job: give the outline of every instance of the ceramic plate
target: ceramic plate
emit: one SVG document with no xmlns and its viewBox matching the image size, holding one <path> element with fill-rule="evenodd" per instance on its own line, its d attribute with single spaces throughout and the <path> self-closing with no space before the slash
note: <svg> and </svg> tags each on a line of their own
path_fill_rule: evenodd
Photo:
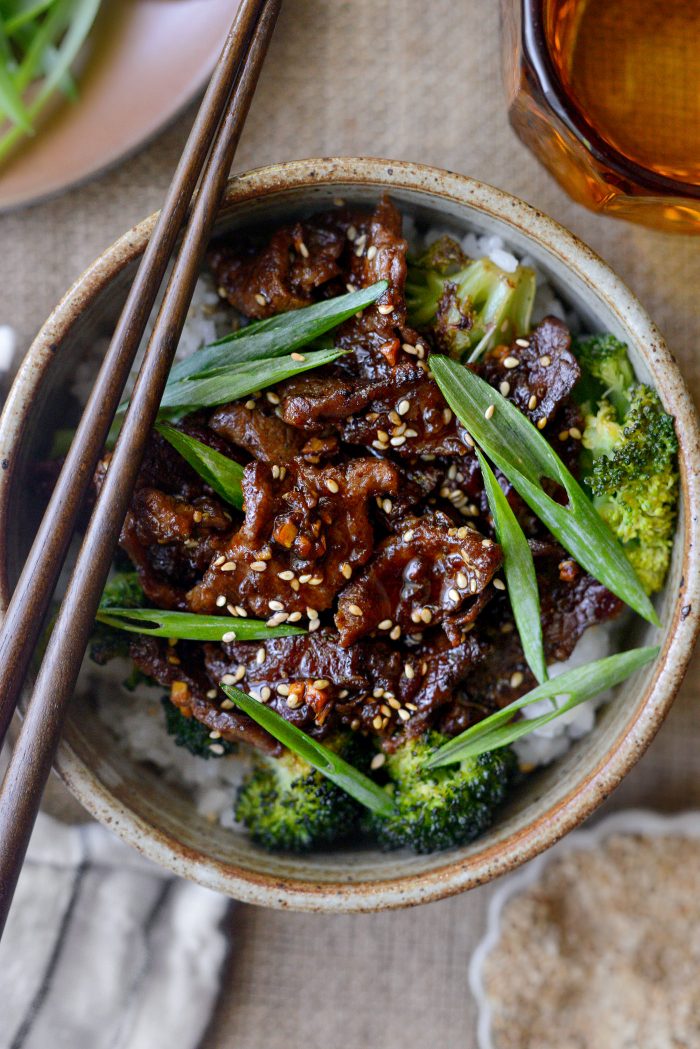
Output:
<svg viewBox="0 0 700 1049">
<path fill-rule="evenodd" d="M 59 192 L 98 173 L 144 143 L 175 116 L 206 84 L 238 5 L 238 0 L 106 0 L 90 39 L 90 51 L 79 79 L 79 102 L 61 104 L 40 129 L 40 133 L 0 169 L 0 211 L 18 207 Z"/>
</svg>

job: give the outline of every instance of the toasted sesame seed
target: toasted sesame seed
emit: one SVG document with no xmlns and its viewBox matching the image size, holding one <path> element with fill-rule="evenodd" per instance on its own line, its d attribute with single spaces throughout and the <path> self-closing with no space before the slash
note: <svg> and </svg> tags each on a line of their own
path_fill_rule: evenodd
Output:
<svg viewBox="0 0 700 1049">
<path fill-rule="evenodd" d="M 354 225 L 350 225 L 347 229 L 346 233 L 348 240 L 353 241 L 357 238 L 357 230 Z"/>
<path fill-rule="evenodd" d="M 502 396 L 507 397 L 510 392 L 511 387 L 509 381 L 504 380 L 499 384 L 499 389 Z"/>
<path fill-rule="evenodd" d="M 256 664 L 262 664 L 266 657 L 266 650 L 264 646 L 260 646 L 256 652 Z"/>
<path fill-rule="evenodd" d="M 236 633 L 233 631 L 226 631 L 222 636 L 221 640 L 225 643 L 229 643 L 235 641 L 236 637 Z"/>
<path fill-rule="evenodd" d="M 502 579 L 497 577 L 493 579 L 493 584 L 494 588 L 500 591 L 506 591 L 506 586 Z"/>
<path fill-rule="evenodd" d="M 218 607 L 222 607 L 226 605 L 226 597 L 223 595 L 219 595 L 216 599 L 216 606 Z"/>
<path fill-rule="evenodd" d="M 375 245 L 371 245 L 367 251 L 367 259 L 370 261 L 374 259 L 378 253 L 378 249 Z"/>
<path fill-rule="evenodd" d="M 303 700 L 300 696 L 294 695 L 289 695 L 286 701 L 286 704 L 289 709 L 297 709 L 303 705 Z"/>
<path fill-rule="evenodd" d="M 247 618 L 248 613 L 242 606 L 238 605 L 235 608 L 236 615 L 237 615 L 243 618 Z M 228 606 L 228 607 L 230 611 L 230 606 Z"/>
<path fill-rule="evenodd" d="M 415 533 L 413 529 L 407 529 L 402 535 L 402 540 L 406 542 L 410 542 L 413 538 Z"/>
<path fill-rule="evenodd" d="M 307 359 L 304 355 L 295 351 L 290 354 L 291 359 L 297 362 L 303 362 Z"/>
<path fill-rule="evenodd" d="M 234 708 L 236 704 L 231 700 L 227 698 L 223 699 L 220 705 L 222 709 L 226 710 L 230 710 Z M 215 699 L 216 693 L 214 689 L 214 697 L 209 697 Z M 209 695 L 209 693 L 206 694 Z"/>
<path fill-rule="evenodd" d="M 362 609 L 358 605 L 353 603 L 348 606 L 348 612 L 352 615 L 356 617 L 361 617 L 363 614 Z"/>
<path fill-rule="evenodd" d="M 394 447 L 399 447 L 406 443 L 406 437 L 403 435 L 399 435 L 401 436 L 391 437 L 390 444 Z"/>
<path fill-rule="evenodd" d="M 336 494 L 339 492 L 339 486 L 337 482 L 331 478 L 327 478 L 325 482 L 326 487 L 331 493 Z"/>
<path fill-rule="evenodd" d="M 412 428 L 407 428 L 405 431 L 405 435 L 408 439 L 419 436 L 416 430 Z"/>
<path fill-rule="evenodd" d="M 314 680 L 313 687 L 319 690 L 324 690 L 328 688 L 331 682 L 327 679 L 323 678 Z"/>
<path fill-rule="evenodd" d="M 394 308 L 393 303 L 387 303 L 377 307 L 379 313 L 385 316 L 393 312 Z"/>
<path fill-rule="evenodd" d="M 278 395 L 272 391 L 267 391 L 265 396 L 269 403 L 273 405 L 280 405 L 280 399 Z"/>
<path fill-rule="evenodd" d="M 317 610 L 311 607 L 307 606 L 306 611 L 307 617 L 311 620 L 319 620 L 319 614 Z"/>
<path fill-rule="evenodd" d="M 298 592 L 300 588 L 300 585 L 298 580 L 293 578 L 290 582 L 290 586 L 291 588 L 294 592 Z"/>
<path fill-rule="evenodd" d="M 253 410 L 255 407 L 255 401 L 254 399 L 250 399 L 245 402 L 244 407 L 249 410 Z"/>
<path fill-rule="evenodd" d="M 263 686 L 260 692 L 261 701 L 265 703 L 268 702 L 272 694 L 271 689 L 267 686 Z"/>
<path fill-rule="evenodd" d="M 406 399 L 402 399 L 397 406 L 397 411 L 400 416 L 402 416 L 408 413 L 410 409 L 410 402 Z"/>
<path fill-rule="evenodd" d="M 456 579 L 457 586 L 462 589 L 468 587 L 468 580 L 466 575 L 462 572 L 458 572 Z"/>
<path fill-rule="evenodd" d="M 349 563 L 345 562 L 340 566 L 340 571 L 344 578 L 350 579 L 352 575 L 352 567 Z"/>
<path fill-rule="evenodd" d="M 291 623 L 298 622 L 302 617 L 302 612 L 296 611 L 289 614 L 287 621 Z"/>
<path fill-rule="evenodd" d="M 262 306 L 266 306 L 267 302 L 264 296 L 260 293 L 256 293 L 254 297 L 257 303 Z"/>
<path fill-rule="evenodd" d="M 203 520 L 203 515 L 201 511 L 195 510 L 193 513 L 193 519 L 195 523 L 199 523 Z"/>
<path fill-rule="evenodd" d="M 220 743 L 212 743 L 208 748 L 212 753 L 218 756 L 221 756 L 225 754 L 225 747 Z"/>
<path fill-rule="evenodd" d="M 240 678 L 235 675 L 230 673 L 225 673 L 220 680 L 221 685 L 235 685 Z"/>
<path fill-rule="evenodd" d="M 370 764 L 370 768 L 373 770 L 377 770 L 385 764 L 386 758 L 385 754 L 381 753 L 376 753 L 373 757 Z"/>
<path fill-rule="evenodd" d="M 288 614 L 284 612 L 277 612 L 266 621 L 266 626 L 270 627 L 274 627 L 278 626 L 287 620 Z"/>
<path fill-rule="evenodd" d="M 238 611 L 237 613 L 236 607 L 231 604 L 227 604 L 226 607 L 230 615 L 235 617 L 238 616 Z"/>
<path fill-rule="evenodd" d="M 432 611 L 427 607 L 421 609 L 420 615 L 422 622 L 428 624 L 433 620 Z"/>
<path fill-rule="evenodd" d="M 486 538 L 484 539 L 483 539 L 481 543 L 482 547 L 486 547 L 487 548 L 492 546 L 494 542 L 490 539 Z"/>
<path fill-rule="evenodd" d="M 346 283 L 346 289 L 349 293 L 353 293 L 357 290 L 355 286 L 351 283 L 347 282 L 349 283 Z"/>
<path fill-rule="evenodd" d="M 407 354 L 412 355 L 417 355 L 417 351 L 415 346 L 409 343 L 402 344 L 402 348 Z"/>
<path fill-rule="evenodd" d="M 476 579 L 472 577 L 469 584 L 469 588 L 471 593 L 476 593 L 477 587 L 477 581 Z"/>
<path fill-rule="evenodd" d="M 304 572 L 304 574 L 299 576 L 299 582 L 302 583 L 308 583 L 309 579 L 311 579 L 311 572 Z"/>
<path fill-rule="evenodd" d="M 250 566 L 253 571 L 258 572 L 262 572 L 266 570 L 267 566 L 266 561 L 253 561 Z"/>
<path fill-rule="evenodd" d="M 384 704 L 380 705 L 380 712 L 387 718 L 391 717 L 391 711 L 389 707 Z"/>
<path fill-rule="evenodd" d="M 290 689 L 289 685 L 285 683 L 276 685 L 276 689 L 277 693 L 282 696 L 285 697 L 289 695 Z"/>
<path fill-rule="evenodd" d="M 543 430 L 547 424 L 548 420 L 547 415 L 537 421 L 536 425 L 539 430 Z"/>
<path fill-rule="evenodd" d="M 473 448 L 475 447 L 475 443 L 469 434 L 465 432 L 463 435 L 462 439 L 467 446 Z"/>
<path fill-rule="evenodd" d="M 271 471 L 273 479 L 280 479 L 280 467 L 277 465 L 275 463 L 272 467 Z"/>
<path fill-rule="evenodd" d="M 546 354 L 539 358 L 540 365 L 544 367 L 548 367 L 551 363 L 551 357 Z"/>
<path fill-rule="evenodd" d="M 378 625 L 379 630 L 389 630 L 393 625 L 393 621 L 390 619 L 383 619 Z"/>
<path fill-rule="evenodd" d="M 524 679 L 524 675 L 521 671 L 516 671 L 511 675 L 509 683 L 512 688 L 517 688 L 523 683 Z"/>
<path fill-rule="evenodd" d="M 453 603 L 457 604 L 460 600 L 460 596 L 457 590 L 452 587 L 448 592 L 448 596 Z"/>
<path fill-rule="evenodd" d="M 218 694 L 217 689 L 209 689 L 206 693 L 206 698 L 211 699 L 216 699 L 216 698 Z"/>
<path fill-rule="evenodd" d="M 304 259 L 309 258 L 310 254 L 308 248 L 305 243 L 301 241 L 298 246 L 298 251 Z"/>
<path fill-rule="evenodd" d="M 338 694 L 340 699 L 342 699 L 347 698 L 349 694 L 349 690 L 347 689 L 342 689 Z"/>
<path fill-rule="evenodd" d="M 221 555 L 215 559 L 213 563 L 213 567 L 218 567 L 225 563 L 225 559 L 226 561 L 225 556 Z"/>
<path fill-rule="evenodd" d="M 385 431 L 381 429 L 377 429 L 377 439 L 385 442 L 389 441 L 390 435 Z"/>
<path fill-rule="evenodd" d="M 453 415 L 452 410 L 446 407 L 443 411 L 443 420 L 446 426 L 452 421 Z"/>
<path fill-rule="evenodd" d="M 309 622 L 308 631 L 313 632 L 317 630 L 321 625 L 320 619 L 316 619 Z"/>
<path fill-rule="evenodd" d="M 398 716 L 402 719 L 400 720 L 406 721 L 410 719 L 410 714 L 408 710 L 402 708 L 398 710 Z"/>
<path fill-rule="evenodd" d="M 536 407 L 538 402 L 536 395 L 532 394 L 530 397 L 528 403 L 528 409 L 533 411 Z"/>
<path fill-rule="evenodd" d="M 390 632 L 389 637 L 393 640 L 398 640 L 401 635 L 401 627 L 396 624 Z"/>
<path fill-rule="evenodd" d="M 515 344 L 523 348 L 529 348 L 529 341 L 526 339 L 520 338 L 515 339 Z"/>
<path fill-rule="evenodd" d="M 382 503 L 382 508 L 386 514 L 391 514 L 393 507 L 393 503 L 389 498 L 385 498 Z"/>
<path fill-rule="evenodd" d="M 245 677 L 246 671 L 246 667 L 242 664 L 238 666 L 236 671 L 234 675 L 234 683 L 241 681 Z"/>
<path fill-rule="evenodd" d="M 569 433 L 572 438 L 576 440 L 581 440 L 582 436 L 580 429 L 577 427 L 572 427 L 569 429 Z"/>
<path fill-rule="evenodd" d="M 323 580 L 323 576 L 314 576 L 308 581 L 310 586 L 318 586 L 322 584 Z"/>
<path fill-rule="evenodd" d="M 520 360 L 513 356 L 508 356 L 503 360 L 503 364 L 505 368 L 510 370 L 516 368 L 520 364 Z"/>
<path fill-rule="evenodd" d="M 404 663 L 404 673 L 406 678 L 410 680 L 415 677 L 415 673 L 414 669 L 410 663 Z"/>
<path fill-rule="evenodd" d="M 384 451 L 389 447 L 388 442 L 381 441 L 377 440 L 372 440 L 372 447 L 380 451 Z"/>
<path fill-rule="evenodd" d="M 380 715 L 376 715 L 373 719 L 372 724 L 376 731 L 382 729 L 382 718 Z"/>
<path fill-rule="evenodd" d="M 355 718 L 350 722 L 350 727 L 352 731 L 356 731 L 360 728 L 361 724 L 359 719 Z"/>
<path fill-rule="evenodd" d="M 558 439 L 561 441 L 565 441 L 569 438 L 570 434 L 569 430 L 562 430 L 558 435 Z"/>
<path fill-rule="evenodd" d="M 278 600 L 273 599 L 268 601 L 268 605 L 271 610 L 276 611 L 284 611 L 284 605 Z"/>
<path fill-rule="evenodd" d="M 494 404 L 490 404 L 487 408 L 484 413 L 485 419 L 489 420 L 493 417 L 495 410 Z"/>
<path fill-rule="evenodd" d="M 385 693 L 384 687 L 378 687 L 373 690 L 372 694 L 373 698 L 378 699 L 383 697 Z"/>
<path fill-rule="evenodd" d="M 295 578 L 293 571 L 289 570 L 285 570 L 278 573 L 278 577 L 285 581 L 289 581 Z"/>
</svg>

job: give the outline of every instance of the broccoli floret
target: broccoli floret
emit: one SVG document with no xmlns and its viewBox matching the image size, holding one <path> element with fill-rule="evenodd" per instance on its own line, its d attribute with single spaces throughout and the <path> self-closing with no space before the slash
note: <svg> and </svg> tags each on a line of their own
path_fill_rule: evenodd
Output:
<svg viewBox="0 0 700 1049">
<path fill-rule="evenodd" d="M 267 849 L 301 852 L 340 841 L 348 836 L 358 825 L 362 807 L 343 790 L 295 755 L 286 752 L 280 757 L 259 756 L 253 769 L 239 789 L 235 811 L 236 818 L 246 826 L 255 842 Z M 339 735 L 323 742 L 357 767 L 367 762 L 355 736 Z"/>
<path fill-rule="evenodd" d="M 428 757 L 447 739 L 432 729 L 419 738 L 409 741 L 388 756 L 384 766 L 396 806 L 396 813 L 387 817 L 372 815 L 367 818 L 367 827 L 384 848 L 410 847 L 418 853 L 425 853 L 465 843 L 476 837 L 491 823 L 494 811 L 504 798 L 515 768 L 514 756 L 510 750 L 503 749 L 454 765 L 427 770 L 423 766 Z"/>
<path fill-rule="evenodd" d="M 648 386 L 638 385 L 624 391 L 630 406 L 622 416 L 608 401 L 603 401 L 595 415 L 588 415 L 582 441 L 588 457 L 586 482 L 597 510 L 618 537 L 646 592 L 651 595 L 662 587 L 668 566 L 673 540 L 678 499 L 677 442 L 673 418 L 664 412 L 658 394 Z"/>
<path fill-rule="evenodd" d="M 100 608 L 136 608 L 145 606 L 146 600 L 136 572 L 117 572 L 106 584 L 100 603 Z M 123 631 L 118 630 L 96 621 L 89 645 L 89 657 L 99 665 L 105 665 L 113 659 L 129 656 L 129 636 Z"/>
<path fill-rule="evenodd" d="M 212 740 L 210 736 L 210 730 L 203 724 L 192 716 L 185 716 L 171 701 L 169 697 L 165 696 L 162 701 L 166 722 L 167 731 L 173 738 L 176 745 L 183 747 L 195 756 L 207 759 L 211 758 L 222 757 L 237 750 L 236 744 L 222 739 Z"/>
<path fill-rule="evenodd" d="M 574 344 L 574 350 L 582 369 L 582 376 L 576 388 L 576 395 L 580 403 L 587 406 L 588 411 L 593 411 L 597 403 L 606 398 L 622 416 L 629 405 L 628 389 L 634 382 L 634 374 L 627 353 L 627 346 L 610 333 L 587 336 L 576 340 Z"/>
<path fill-rule="evenodd" d="M 528 332 L 535 291 L 535 273 L 527 267 L 518 266 L 514 272 L 507 272 L 487 258 L 472 261 L 462 252 L 458 243 L 450 237 L 442 237 L 420 258 L 409 265 L 406 292 L 409 322 L 418 329 L 430 329 L 434 339 L 442 351 L 459 360 L 467 354 L 474 358 L 484 351 L 492 336 L 506 343 Z"/>
</svg>

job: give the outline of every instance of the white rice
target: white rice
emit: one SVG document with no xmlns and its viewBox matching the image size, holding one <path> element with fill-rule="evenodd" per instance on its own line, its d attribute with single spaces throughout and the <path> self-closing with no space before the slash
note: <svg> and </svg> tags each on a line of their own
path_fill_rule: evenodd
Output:
<svg viewBox="0 0 700 1049">
<path fill-rule="evenodd" d="M 167 781 L 187 788 L 198 811 L 207 819 L 229 828 L 235 825 L 232 806 L 236 787 L 250 762 L 238 755 L 202 760 L 176 745 L 166 731 L 160 700 L 163 690 L 141 686 L 131 693 L 120 685 L 128 675 L 129 667 L 115 663 L 105 668 L 86 667 L 81 677 L 80 690 L 96 698 L 98 715 L 112 729 L 119 744 L 137 761 L 154 764 Z M 585 703 L 513 745 L 522 767 L 530 769 L 548 764 L 565 753 L 573 743 L 593 729 L 596 708 L 608 697 L 602 696 Z M 534 324 L 550 313 L 566 321 L 574 330 L 578 330 L 577 318 L 566 309 L 532 259 L 519 259 L 498 236 L 468 233 L 459 240 L 464 251 L 472 259 L 486 256 L 507 272 L 513 272 L 520 263 L 532 266 L 537 273 L 537 290 L 533 312 Z M 214 282 L 204 273 L 199 279 L 176 356 L 180 360 L 231 330 L 231 312 L 221 305 Z M 606 655 L 611 651 L 611 631 L 607 625 L 588 629 L 568 661 L 550 666 L 552 676 Z M 89 358 L 79 366 L 72 389 L 83 400 L 90 390 L 96 362 L 103 356 L 108 340 L 96 344 Z M 417 244 L 412 221 L 404 229 L 417 251 L 429 245 L 446 232 L 453 237 L 455 232 L 434 228 Z M 525 707 L 524 716 L 531 719 L 561 704 L 561 699 Z"/>
</svg>

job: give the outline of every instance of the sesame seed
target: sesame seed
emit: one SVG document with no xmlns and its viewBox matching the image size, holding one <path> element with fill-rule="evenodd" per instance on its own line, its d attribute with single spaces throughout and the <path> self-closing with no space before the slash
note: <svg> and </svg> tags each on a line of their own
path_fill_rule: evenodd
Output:
<svg viewBox="0 0 700 1049">
<path fill-rule="evenodd" d="M 317 610 L 311 607 L 307 607 L 306 610 L 307 617 L 311 620 L 318 620 L 319 614 Z"/>
<path fill-rule="evenodd" d="M 385 431 L 381 429 L 377 429 L 377 439 L 385 442 L 389 442 L 389 434 Z"/>
<path fill-rule="evenodd" d="M 295 351 L 290 354 L 292 360 L 299 362 L 303 362 L 307 359 L 305 356 Z"/>
<path fill-rule="evenodd" d="M 266 570 L 267 566 L 265 561 L 253 561 L 250 566 L 253 571 L 258 572 L 262 572 Z"/>
<path fill-rule="evenodd" d="M 543 430 L 547 424 L 548 420 L 547 415 L 537 421 L 536 425 L 539 430 Z"/>
<path fill-rule="evenodd" d="M 414 535 L 414 530 L 408 528 L 402 535 L 402 540 L 406 542 L 410 542 Z"/>
<path fill-rule="evenodd" d="M 517 688 L 523 683 L 524 679 L 524 675 L 521 671 L 517 671 L 512 674 L 509 684 L 513 688 Z"/>
<path fill-rule="evenodd" d="M 410 409 L 410 402 L 406 399 L 402 399 L 399 403 L 396 410 L 400 416 L 407 414 Z"/>
<path fill-rule="evenodd" d="M 389 447 L 388 442 L 381 441 L 377 440 L 372 440 L 372 447 L 380 451 L 384 451 Z"/>
<path fill-rule="evenodd" d="M 266 650 L 264 646 L 261 646 L 256 652 L 256 664 L 262 664 L 266 657 Z"/>
<path fill-rule="evenodd" d="M 284 611 L 284 605 L 280 601 L 272 599 L 268 601 L 268 605 L 271 610 L 276 611 Z"/>
<path fill-rule="evenodd" d="M 385 693 L 384 687 L 378 687 L 373 690 L 372 694 L 373 698 L 379 699 L 383 697 Z"/>
<path fill-rule="evenodd" d="M 393 504 L 391 500 L 387 498 L 385 498 L 382 503 L 382 508 L 386 514 L 390 514 L 393 508 Z"/>
<path fill-rule="evenodd" d="M 371 770 L 377 770 L 385 764 L 386 758 L 385 754 L 379 753 L 374 755 L 371 761 L 370 766 Z"/>
<path fill-rule="evenodd" d="M 228 631 L 223 634 L 221 640 L 225 643 L 229 643 L 235 641 L 236 637 L 236 633 L 233 631 Z"/>
<path fill-rule="evenodd" d="M 268 686 L 263 686 L 260 692 L 262 702 L 268 702 L 272 695 L 271 690 Z"/>
<path fill-rule="evenodd" d="M 237 615 L 243 618 L 247 618 L 248 612 L 241 606 L 239 605 L 235 607 L 236 616 Z M 229 610 L 230 612 L 230 606 L 228 606 Z"/>
<path fill-rule="evenodd" d="M 384 619 L 379 623 L 378 628 L 381 630 L 390 630 L 393 625 L 393 621 L 390 619 Z"/>
<path fill-rule="evenodd" d="M 539 360 L 540 365 L 544 367 L 548 367 L 551 363 L 551 357 L 548 355 L 543 355 Z"/>
<path fill-rule="evenodd" d="M 420 612 L 420 616 L 423 623 L 429 624 L 432 620 L 432 612 L 428 607 L 424 607 Z"/>
<path fill-rule="evenodd" d="M 236 563 L 232 561 L 228 561 L 221 565 L 221 572 L 227 572 L 234 571 L 236 567 Z"/>
<path fill-rule="evenodd" d="M 345 562 L 340 567 L 340 571 L 344 578 L 350 579 L 352 575 L 352 568 L 349 563 Z"/>
<path fill-rule="evenodd" d="M 412 355 L 417 355 L 417 351 L 415 346 L 409 343 L 402 344 L 402 348 L 407 354 Z"/>
<path fill-rule="evenodd" d="M 255 407 L 255 401 L 254 399 L 250 399 L 245 402 L 244 407 L 249 410 L 253 410 Z"/>
<path fill-rule="evenodd" d="M 308 628 L 308 632 L 314 632 L 321 626 L 320 619 L 316 619 L 311 621 L 310 622 Z"/>
<path fill-rule="evenodd" d="M 298 580 L 293 578 L 290 582 L 290 586 L 291 588 L 294 592 L 298 592 L 300 588 L 300 585 Z"/>
<path fill-rule="evenodd" d="M 404 673 L 406 678 L 410 680 L 415 677 L 415 672 L 411 664 L 407 663 L 404 666 Z"/>
<path fill-rule="evenodd" d="M 358 605 L 353 603 L 348 606 L 348 612 L 352 615 L 356 617 L 360 617 L 363 615 L 362 610 Z"/>
<path fill-rule="evenodd" d="M 516 368 L 520 364 L 520 360 L 513 356 L 509 356 L 504 359 L 503 364 L 505 368 L 510 370 Z"/>
<path fill-rule="evenodd" d="M 561 441 L 565 441 L 569 438 L 570 432 L 569 434 L 569 430 L 562 430 L 558 435 L 558 439 Z"/>
<path fill-rule="evenodd" d="M 245 666 L 241 664 L 237 668 L 236 672 L 233 676 L 234 678 L 233 683 L 236 683 L 240 681 L 245 677 L 246 671 Z"/>
<path fill-rule="evenodd" d="M 407 428 L 405 431 L 405 435 L 407 438 L 411 438 L 419 436 L 416 430 L 412 428 Z"/>
<path fill-rule="evenodd" d="M 217 695 L 218 694 L 216 689 L 211 689 L 206 692 L 206 698 L 211 699 L 216 699 Z"/>
<path fill-rule="evenodd" d="M 465 432 L 462 438 L 465 444 L 473 449 L 475 446 L 474 442 L 469 434 Z"/>
<path fill-rule="evenodd" d="M 213 563 L 213 567 L 218 567 L 222 565 L 225 561 L 225 556 L 221 555 L 215 559 Z"/>
<path fill-rule="evenodd" d="M 457 590 L 452 587 L 448 592 L 448 596 L 452 602 L 456 604 L 459 603 L 460 596 Z"/>
<path fill-rule="evenodd" d="M 305 573 L 299 576 L 299 582 L 302 584 L 307 584 L 312 577 L 311 573 Z"/>
<path fill-rule="evenodd" d="M 238 614 L 236 608 L 236 607 L 231 604 L 227 604 L 226 607 L 230 615 L 236 617 Z"/>
<path fill-rule="evenodd" d="M 336 494 L 339 492 L 339 485 L 334 479 L 329 478 L 325 480 L 325 485 L 329 492 Z"/>
<path fill-rule="evenodd" d="M 346 233 L 348 240 L 353 241 L 357 238 L 357 230 L 354 225 L 350 225 L 347 230 Z"/>
<path fill-rule="evenodd" d="M 367 259 L 370 261 L 374 259 L 378 253 L 378 249 L 375 245 L 371 245 L 367 252 Z"/>
<path fill-rule="evenodd" d="M 197 510 L 196 509 L 193 513 L 193 519 L 195 523 L 199 523 L 202 521 L 203 515 L 201 511 Z"/>
<path fill-rule="evenodd" d="M 254 297 L 256 301 L 259 305 L 264 306 L 267 304 L 265 297 L 260 293 L 256 293 Z"/>
<path fill-rule="evenodd" d="M 399 701 L 392 695 L 390 697 L 387 693 L 387 701 L 390 707 L 394 710 L 398 710 L 401 705 Z"/>
<path fill-rule="evenodd" d="M 377 307 L 379 313 L 385 316 L 393 312 L 394 307 L 393 303 L 387 303 Z"/>
<path fill-rule="evenodd" d="M 289 684 L 283 683 L 276 686 L 276 690 L 278 694 L 284 697 L 288 696 L 290 691 Z"/>
<path fill-rule="evenodd" d="M 402 719 L 400 720 L 406 721 L 410 719 L 410 714 L 408 710 L 402 708 L 398 710 L 398 716 Z"/>
<path fill-rule="evenodd" d="M 577 440 L 581 440 L 582 436 L 580 429 L 577 427 L 571 427 L 569 430 L 569 434 L 573 439 Z"/>
<path fill-rule="evenodd" d="M 277 612 L 266 621 L 266 626 L 271 627 L 275 627 L 286 621 L 288 618 L 288 614 L 284 612 Z"/>
<path fill-rule="evenodd" d="M 272 391 L 268 391 L 265 396 L 269 403 L 273 405 L 280 405 L 280 399 L 278 395 Z"/>
<path fill-rule="evenodd" d="M 499 389 L 502 396 L 507 397 L 510 392 L 511 387 L 509 381 L 504 380 L 499 384 Z"/>
<path fill-rule="evenodd" d="M 295 611 L 288 616 L 288 622 L 291 623 L 298 622 L 302 617 L 302 613 L 298 611 Z"/>
<path fill-rule="evenodd" d="M 218 743 L 212 743 L 208 748 L 212 753 L 218 756 L 223 756 L 225 753 L 225 748 L 222 744 Z"/>
<path fill-rule="evenodd" d="M 380 712 L 387 718 L 391 717 L 391 711 L 389 707 L 384 704 L 380 706 Z"/>
<path fill-rule="evenodd" d="M 237 681 L 241 679 L 231 673 L 227 673 L 222 676 L 220 683 L 223 685 L 232 685 L 237 683 Z"/>
<path fill-rule="evenodd" d="M 462 571 L 458 572 L 456 579 L 457 586 L 462 589 L 467 587 L 468 583 L 467 577 Z"/>
<path fill-rule="evenodd" d="M 452 421 L 453 415 L 452 410 L 446 407 L 443 411 L 443 420 L 446 426 Z"/>
<path fill-rule="evenodd" d="M 274 464 L 272 467 L 271 471 L 273 479 L 280 479 L 280 469 L 278 465 Z"/>
<path fill-rule="evenodd" d="M 335 197 L 333 201 L 334 206 L 338 207 L 342 207 L 346 204 L 343 198 Z"/>
<path fill-rule="evenodd" d="M 415 705 L 417 704 L 407 702 L 405 705 L 408 710 L 411 711 L 417 711 L 418 709 L 419 708 Z"/>
<path fill-rule="evenodd" d="M 350 727 L 352 731 L 356 731 L 360 728 L 361 724 L 359 719 L 355 718 L 350 722 Z"/>
<path fill-rule="evenodd" d="M 398 640 L 401 635 L 401 630 L 400 626 L 396 625 L 390 632 L 389 637 L 393 640 Z"/>
<path fill-rule="evenodd" d="M 494 588 L 500 591 L 505 591 L 506 587 L 505 583 L 499 578 L 497 577 L 493 579 L 493 584 Z"/>
<path fill-rule="evenodd" d="M 298 251 L 304 259 L 309 258 L 310 253 L 307 247 L 303 241 L 301 241 L 298 246 Z"/>
<path fill-rule="evenodd" d="M 475 578 L 472 578 L 470 581 L 469 588 L 471 593 L 476 593 L 477 587 L 477 582 Z"/>
<path fill-rule="evenodd" d="M 396 426 L 402 423 L 400 417 L 394 409 L 389 412 L 389 420 Z M 403 424 L 403 428 L 401 432 L 405 429 L 405 424 Z"/>
<path fill-rule="evenodd" d="M 515 344 L 523 348 L 529 348 L 529 342 L 527 339 L 519 338 L 515 340 Z"/>
<path fill-rule="evenodd" d="M 223 595 L 219 595 L 216 599 L 216 606 L 218 607 L 222 607 L 226 605 L 226 597 Z"/>
<path fill-rule="evenodd" d="M 350 694 L 349 690 L 346 688 L 341 688 L 340 692 L 338 694 L 338 699 L 347 699 Z"/>
<path fill-rule="evenodd" d="M 289 709 L 297 709 L 303 704 L 303 700 L 300 696 L 294 695 L 289 695 L 287 699 L 286 704 Z"/>
<path fill-rule="evenodd" d="M 313 576 L 309 581 L 309 585 L 314 587 L 322 584 L 323 580 L 323 576 Z"/>
<path fill-rule="evenodd" d="M 346 289 L 349 293 L 353 293 L 357 290 L 355 286 L 351 283 L 347 282 L 349 283 L 346 283 Z"/>
<path fill-rule="evenodd" d="M 220 705 L 222 709 L 227 710 L 233 709 L 235 707 L 235 703 L 227 698 L 222 701 Z M 206 694 L 209 695 L 209 693 Z"/>
<path fill-rule="evenodd" d="M 382 719 L 380 715 L 376 715 L 373 719 L 372 724 L 376 731 L 382 729 Z"/>
<path fill-rule="evenodd" d="M 533 411 L 536 407 L 538 402 L 537 398 L 534 394 L 529 398 L 528 405 L 528 409 Z"/>
<path fill-rule="evenodd" d="M 392 437 L 389 443 L 394 447 L 399 447 L 406 443 L 406 437 L 402 435 L 398 436 Z"/>
<path fill-rule="evenodd" d="M 484 419 L 493 419 L 493 414 L 496 410 L 495 404 L 490 404 L 484 413 Z"/>
<path fill-rule="evenodd" d="M 289 570 L 285 570 L 278 573 L 278 577 L 285 581 L 289 581 L 295 578 L 293 571 Z"/>
<path fill-rule="evenodd" d="M 323 678 L 325 679 L 318 679 L 313 681 L 313 687 L 319 690 L 324 690 L 328 688 L 330 684 L 330 680 Z"/>
</svg>

